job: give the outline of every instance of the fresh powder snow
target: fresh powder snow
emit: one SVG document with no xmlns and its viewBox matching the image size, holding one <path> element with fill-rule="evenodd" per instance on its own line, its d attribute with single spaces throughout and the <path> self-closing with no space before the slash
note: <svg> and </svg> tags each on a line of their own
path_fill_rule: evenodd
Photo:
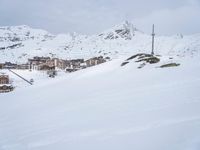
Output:
<svg viewBox="0 0 200 150">
<path fill-rule="evenodd" d="M 123 66 L 121 64 L 127 61 L 128 58 L 138 53 L 150 53 L 151 47 L 151 37 L 134 28 L 130 23 L 126 22 L 100 34 L 92 36 L 86 36 L 74 34 L 62 35 L 52 35 L 45 31 L 33 29 L 26 26 L 10 27 L 4 27 L 0 29 L 1 39 L 1 47 L 5 47 L 0 52 L 1 61 L 11 61 L 24 63 L 27 58 L 37 55 L 45 56 L 49 56 L 53 54 L 58 57 L 66 58 L 85 58 L 102 55 L 111 57 L 112 60 L 102 64 L 72 73 L 58 72 L 58 76 L 53 79 L 49 79 L 45 72 L 16 70 L 17 73 L 22 75 L 29 80 L 34 79 L 34 85 L 29 85 L 6 70 L 2 70 L 2 72 L 9 74 L 16 88 L 13 92 L 0 94 L 0 150 L 110 150 L 200 150 L 200 144 L 200 40 L 199 34 L 188 36 L 177 35 L 172 37 L 160 36 L 156 36 L 156 45 L 155 49 L 156 55 L 160 60 L 158 63 L 152 64 L 146 63 L 140 70 L 138 67 L 141 63 L 133 59 L 129 60 L 127 64 Z M 160 68 L 160 66 L 170 63 L 176 63 L 180 66 L 172 67 Z M 9 40 L 13 32 L 16 37 L 13 42 Z M 23 43 L 13 48 L 9 48 L 15 43 Z"/>
</svg>

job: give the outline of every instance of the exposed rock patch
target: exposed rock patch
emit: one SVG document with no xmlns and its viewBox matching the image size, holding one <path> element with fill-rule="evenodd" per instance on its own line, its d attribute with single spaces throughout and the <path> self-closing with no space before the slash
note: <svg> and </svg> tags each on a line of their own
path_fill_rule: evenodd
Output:
<svg viewBox="0 0 200 150">
<path fill-rule="evenodd" d="M 124 66 L 130 62 L 128 61 L 135 60 L 136 63 L 140 63 L 140 65 L 138 67 L 139 69 L 142 68 L 147 64 L 154 64 L 160 62 L 160 58 L 159 58 L 155 56 L 150 54 L 140 53 L 135 55 L 134 55 L 129 58 L 124 62 L 120 65 L 123 66 Z"/>
<path fill-rule="evenodd" d="M 124 66 L 130 62 L 124 62 L 120 65 L 123 66 Z"/>
<path fill-rule="evenodd" d="M 180 66 L 180 64 L 176 63 L 169 63 L 167 64 L 161 65 L 160 68 L 175 67 Z"/>
</svg>

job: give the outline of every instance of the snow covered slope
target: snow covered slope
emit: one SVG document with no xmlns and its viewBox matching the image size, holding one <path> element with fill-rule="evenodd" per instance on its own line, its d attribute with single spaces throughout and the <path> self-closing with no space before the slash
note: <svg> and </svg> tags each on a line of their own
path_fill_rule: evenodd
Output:
<svg viewBox="0 0 200 150">
<path fill-rule="evenodd" d="M 125 22 L 97 35 L 88 36 L 84 35 L 80 35 L 75 33 L 71 34 L 65 34 L 53 35 L 45 31 L 31 28 L 27 26 L 5 27 L 0 27 L 0 62 L 10 61 L 13 62 L 22 63 L 26 62 L 28 58 L 35 56 L 44 56 L 57 57 L 65 59 L 80 58 L 88 58 L 101 55 L 108 56 L 113 58 L 117 58 L 122 55 L 129 55 L 138 52 L 151 52 L 151 37 L 135 28 L 130 22 Z M 156 36 L 155 47 L 157 54 L 174 55 L 193 55 L 197 53 L 200 48 L 200 34 L 195 34 L 197 35 L 185 36 L 179 35 L 167 37 L 165 36 Z"/>
<path fill-rule="evenodd" d="M 66 150 L 134 150 L 200 150 L 200 95 L 199 91 L 200 87 L 200 66 L 199 57 L 191 58 L 181 58 L 179 57 L 175 60 L 182 65 L 174 68 L 156 68 L 164 62 L 162 61 L 158 64 L 148 65 L 141 69 L 137 69 L 137 65 L 132 61 L 124 67 L 119 66 L 128 57 L 116 59 L 101 65 L 83 70 L 49 81 L 45 81 L 25 89 L 19 89 L 10 93 L 0 95 L 0 150 Z"/>
<path fill-rule="evenodd" d="M 66 58 L 85 58 L 99 55 L 110 56 L 115 59 L 109 62 L 69 74 L 64 74 L 60 75 L 54 79 L 46 79 L 46 75 L 41 72 L 36 72 L 20 71 L 17 73 L 25 73 L 24 76 L 28 79 L 35 77 L 36 81 L 33 86 L 26 86 L 26 88 L 17 88 L 13 92 L 5 94 L 0 94 L 0 150 L 102 150 L 194 150 L 200 150 L 200 144 L 200 60 L 200 34 L 188 36 L 179 35 L 170 37 L 162 36 L 156 36 L 156 54 L 160 54 L 160 62 L 155 64 L 147 64 L 142 68 L 138 70 L 138 63 L 131 59 L 129 63 L 122 67 L 121 64 L 138 52 L 149 52 L 151 48 L 151 37 L 134 28 L 132 24 L 127 22 L 97 35 L 88 36 L 73 34 L 52 35 L 45 31 L 30 28 L 26 26 L 10 27 L 4 27 L 0 28 L 0 61 L 25 62 L 27 58 L 37 55 Z M 168 63 L 177 63 L 182 65 L 177 67 L 165 68 L 158 67 Z M 21 80 L 16 80 L 16 84 L 22 85 Z"/>
</svg>

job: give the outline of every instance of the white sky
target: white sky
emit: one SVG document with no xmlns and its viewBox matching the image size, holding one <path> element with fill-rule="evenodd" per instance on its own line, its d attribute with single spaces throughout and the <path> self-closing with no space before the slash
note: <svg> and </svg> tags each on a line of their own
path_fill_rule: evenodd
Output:
<svg viewBox="0 0 200 150">
<path fill-rule="evenodd" d="M 107 29 L 126 20 L 131 21 L 139 29 L 147 33 L 151 31 L 151 25 L 155 22 L 157 33 L 168 35 L 179 33 L 186 34 L 191 34 L 200 32 L 200 0 L 0 0 L 0 26 L 23 25 L 28 25 L 35 28 L 45 29 L 53 33 L 59 33 L 76 32 L 84 34 L 93 34 L 98 33 Z"/>
</svg>

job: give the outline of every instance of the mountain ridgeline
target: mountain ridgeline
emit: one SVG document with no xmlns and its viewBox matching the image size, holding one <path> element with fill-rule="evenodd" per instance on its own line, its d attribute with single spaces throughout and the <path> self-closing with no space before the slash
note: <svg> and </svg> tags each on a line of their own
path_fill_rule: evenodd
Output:
<svg viewBox="0 0 200 150">
<path fill-rule="evenodd" d="M 89 36 L 85 35 L 81 35 L 76 33 L 70 34 L 64 34 L 54 35 L 46 31 L 38 29 L 33 29 L 30 27 L 24 25 L 22 26 L 0 27 L 0 62 L 10 61 L 16 63 L 25 63 L 27 59 L 35 56 L 41 56 L 56 57 L 66 59 L 85 58 L 85 59 L 100 55 L 106 57 L 117 58 L 126 55 L 131 55 L 139 52 L 143 52 L 150 53 L 151 49 L 151 36 L 142 32 L 133 26 L 135 25 L 127 21 L 123 23 L 115 26 L 114 27 L 99 34 Z M 190 56 L 195 56 L 200 48 L 200 34 L 194 34 L 196 35 L 182 36 L 184 35 L 166 36 L 156 36 L 155 41 L 155 53 L 161 55 L 169 55 Z"/>
</svg>

